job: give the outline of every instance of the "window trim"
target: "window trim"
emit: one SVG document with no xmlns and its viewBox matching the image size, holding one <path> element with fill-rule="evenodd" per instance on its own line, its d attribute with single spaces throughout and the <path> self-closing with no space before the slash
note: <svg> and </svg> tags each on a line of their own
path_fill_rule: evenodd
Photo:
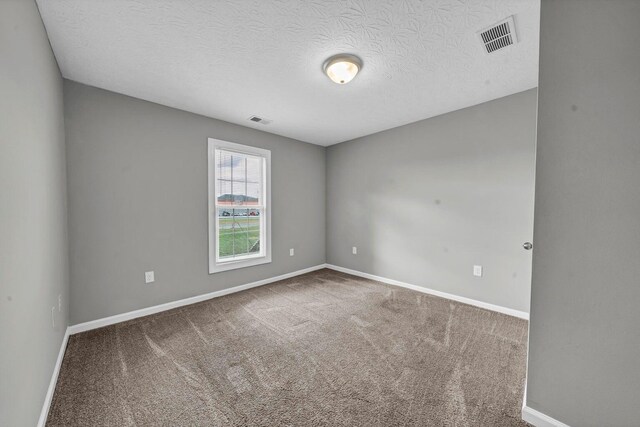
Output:
<svg viewBox="0 0 640 427">
<path fill-rule="evenodd" d="M 271 151 L 264 149 L 222 140 L 212 138 L 208 138 L 208 198 L 207 202 L 208 208 L 208 224 L 209 274 L 264 264 L 271 263 Z M 249 256 L 226 261 L 217 261 L 217 251 L 218 235 L 216 203 L 216 175 L 215 158 L 217 149 L 236 152 L 242 154 L 262 157 L 265 161 L 263 198 L 264 198 L 263 216 L 265 242 L 260 241 L 261 251 L 264 247 L 264 254 L 260 256 Z M 249 205 L 246 209 L 252 209 Z"/>
</svg>

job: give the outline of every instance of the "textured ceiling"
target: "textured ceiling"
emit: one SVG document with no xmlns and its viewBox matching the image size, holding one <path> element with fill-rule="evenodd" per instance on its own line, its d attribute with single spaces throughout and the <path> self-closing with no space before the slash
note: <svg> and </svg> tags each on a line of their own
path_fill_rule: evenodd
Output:
<svg viewBox="0 0 640 427">
<path fill-rule="evenodd" d="M 529 89 L 537 85 L 539 24 L 539 0 L 235 0 L 37 0 L 39 7 L 64 77 L 101 88 L 312 143 L 330 145 Z M 519 43 L 490 55 L 485 54 L 476 32 L 514 14 Z M 343 52 L 353 53 L 363 58 L 363 70 L 349 85 L 333 84 L 320 70 L 326 57 Z M 247 120 L 253 114 L 272 120 L 270 125 L 257 124 Z"/>
</svg>

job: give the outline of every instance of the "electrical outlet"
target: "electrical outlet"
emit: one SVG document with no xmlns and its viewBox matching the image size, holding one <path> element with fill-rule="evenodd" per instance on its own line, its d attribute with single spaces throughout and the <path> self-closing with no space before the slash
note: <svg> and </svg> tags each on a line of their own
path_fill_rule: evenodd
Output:
<svg viewBox="0 0 640 427">
<path fill-rule="evenodd" d="M 51 308 L 51 312 L 52 328 L 55 329 L 55 306 Z"/>
<path fill-rule="evenodd" d="M 352 254 L 357 255 L 357 247 L 353 246 L 352 249 Z"/>
<path fill-rule="evenodd" d="M 59 295 L 58 298 L 58 311 L 61 312 L 62 304 L 62 295 Z"/>
<path fill-rule="evenodd" d="M 483 273 L 483 267 L 480 265 L 474 265 L 473 268 L 473 275 L 477 277 L 482 277 Z"/>
<path fill-rule="evenodd" d="M 294 256 L 295 254 L 294 248 L 291 248 L 289 252 L 289 254 L 290 256 Z"/>
<path fill-rule="evenodd" d="M 153 283 L 155 280 L 154 271 L 147 271 L 149 272 L 145 272 L 145 283 Z"/>
</svg>

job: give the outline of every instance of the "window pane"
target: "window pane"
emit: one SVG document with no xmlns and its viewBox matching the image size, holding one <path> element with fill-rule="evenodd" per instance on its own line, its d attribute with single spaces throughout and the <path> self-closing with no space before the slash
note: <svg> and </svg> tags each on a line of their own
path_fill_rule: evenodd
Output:
<svg viewBox="0 0 640 427">
<path fill-rule="evenodd" d="M 242 182 L 246 181 L 246 156 L 234 153 L 232 156 L 232 166 L 233 180 L 235 181 Z"/>
<path fill-rule="evenodd" d="M 233 256 L 234 252 L 234 230 L 233 209 L 218 209 L 218 233 L 219 237 L 218 244 L 218 253 L 220 258 L 229 257 Z"/>
<path fill-rule="evenodd" d="M 216 169 L 217 191 L 216 196 L 219 204 L 231 204 L 232 200 L 232 191 L 231 187 L 232 173 L 232 163 L 233 161 L 231 153 L 220 150 L 216 150 Z"/>
<path fill-rule="evenodd" d="M 263 172 L 262 168 L 263 166 L 263 159 L 256 157 L 248 157 L 247 160 L 247 203 L 255 205 L 259 204 L 263 204 L 261 190 L 262 186 Z"/>
<path fill-rule="evenodd" d="M 250 205 L 258 205 L 260 202 L 260 191 L 261 185 L 257 183 L 251 183 L 247 182 L 245 204 Z"/>
<path fill-rule="evenodd" d="M 263 174 L 263 159 L 259 157 L 228 152 L 221 150 L 216 150 L 216 159 L 217 201 L 219 205 L 243 204 L 252 205 L 259 205 L 262 203 L 261 198 L 261 193 Z"/>
<path fill-rule="evenodd" d="M 260 211 L 253 209 L 224 209 L 218 209 L 218 220 L 219 234 L 218 246 L 219 258 L 230 258 L 252 254 L 260 252 Z"/>
<path fill-rule="evenodd" d="M 219 204 L 232 204 L 231 187 L 231 181 L 223 180 L 218 180 L 218 196 L 217 196 Z"/>
<path fill-rule="evenodd" d="M 251 209 L 249 210 L 248 225 L 248 251 L 251 253 L 260 253 L 260 210 Z"/>
</svg>

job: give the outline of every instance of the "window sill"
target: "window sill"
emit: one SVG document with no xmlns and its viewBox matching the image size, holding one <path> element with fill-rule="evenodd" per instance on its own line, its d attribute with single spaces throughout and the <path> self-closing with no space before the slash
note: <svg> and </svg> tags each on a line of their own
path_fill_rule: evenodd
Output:
<svg viewBox="0 0 640 427">
<path fill-rule="evenodd" d="M 258 257 L 224 262 L 220 262 L 210 265 L 209 274 L 211 274 L 253 266 L 264 264 L 271 263 L 271 256 L 261 256 L 263 257 Z"/>
</svg>

